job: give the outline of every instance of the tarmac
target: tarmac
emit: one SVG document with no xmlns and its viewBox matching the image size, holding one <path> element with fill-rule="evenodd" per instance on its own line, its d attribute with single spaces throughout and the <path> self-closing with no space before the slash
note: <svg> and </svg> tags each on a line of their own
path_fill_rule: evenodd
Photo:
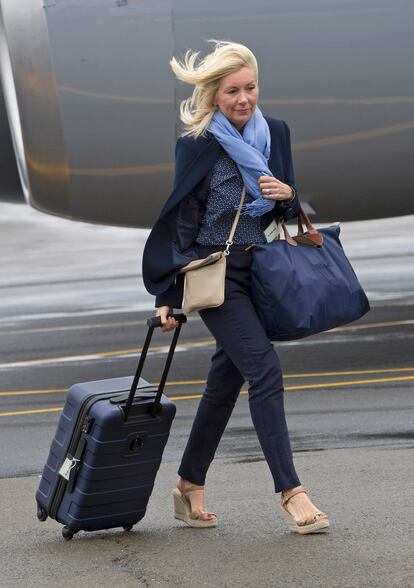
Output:
<svg viewBox="0 0 414 588">
<path fill-rule="evenodd" d="M 79 584 L 93 588 L 165 587 L 262 587 L 385 588 L 394 587 L 409 588 L 414 586 L 413 498 L 412 473 L 414 446 L 385 446 L 295 453 L 295 462 L 301 473 L 301 480 L 317 506 L 327 512 L 330 518 L 330 528 L 326 533 L 299 535 L 289 531 L 279 507 L 279 495 L 274 494 L 270 473 L 264 460 L 215 460 L 211 466 L 206 483 L 206 507 L 218 515 L 218 527 L 210 529 L 194 529 L 174 519 L 171 491 L 176 479 L 177 462 L 162 462 L 145 517 L 129 533 L 118 529 L 90 533 L 80 532 L 68 543 L 61 536 L 61 525 L 50 519 L 42 523 L 36 519 L 34 495 L 38 482 L 38 476 L 4 479 L 0 480 L 1 517 L 0 522 L 0 585 L 5 588 L 72 587 Z"/>
<path fill-rule="evenodd" d="M 74 383 L 131 374 L 136 362 L 136 350 L 143 340 L 146 317 L 154 312 L 153 298 L 145 291 L 140 274 L 142 248 L 149 231 L 90 225 L 47 216 L 22 205 L 0 203 L 0 248 L 4 267 L 0 277 L 0 417 L 0 588 L 75 587 L 102 588 L 157 587 L 280 588 L 414 588 L 414 490 L 412 475 L 414 459 L 413 344 L 414 241 L 411 236 L 414 216 L 343 224 L 341 239 L 372 304 L 372 310 L 360 323 L 302 341 L 276 345 L 285 369 L 287 417 L 296 468 L 315 505 L 329 514 L 331 524 L 328 532 L 302 536 L 290 532 L 279 506 L 280 496 L 274 494 L 273 482 L 251 423 L 246 389 L 240 398 L 206 479 L 206 507 L 218 515 L 218 528 L 193 529 L 174 519 L 171 491 L 205 377 L 214 342 L 199 320 L 190 319 L 183 332 L 166 389 L 177 401 L 177 412 L 145 517 L 128 533 L 120 529 L 78 534 L 67 543 L 56 520 L 37 521 L 35 491 L 67 388 Z M 155 334 L 156 351 L 148 358 L 149 375 L 158 378 L 170 336 Z"/>
</svg>

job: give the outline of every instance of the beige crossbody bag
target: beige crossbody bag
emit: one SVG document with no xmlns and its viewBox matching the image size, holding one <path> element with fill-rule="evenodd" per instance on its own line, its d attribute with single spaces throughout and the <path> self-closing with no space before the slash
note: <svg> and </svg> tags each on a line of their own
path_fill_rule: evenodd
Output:
<svg viewBox="0 0 414 588">
<path fill-rule="evenodd" d="M 205 258 L 192 261 L 180 269 L 180 273 L 185 273 L 184 282 L 183 311 L 185 315 L 202 309 L 220 306 L 224 301 L 225 287 L 226 259 L 230 252 L 229 249 L 233 243 L 233 239 L 238 222 L 247 187 L 243 186 L 240 203 L 227 240 L 225 250 L 214 252 Z"/>
</svg>

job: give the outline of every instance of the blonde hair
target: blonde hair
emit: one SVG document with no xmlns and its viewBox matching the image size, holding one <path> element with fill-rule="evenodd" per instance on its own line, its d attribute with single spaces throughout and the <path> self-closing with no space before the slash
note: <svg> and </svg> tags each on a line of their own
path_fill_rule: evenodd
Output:
<svg viewBox="0 0 414 588">
<path fill-rule="evenodd" d="M 188 50 L 185 54 L 183 61 L 179 62 L 173 57 L 170 61 L 170 65 L 177 78 L 186 83 L 195 85 L 192 96 L 182 101 L 180 105 L 180 117 L 186 129 L 181 135 L 190 135 L 194 137 L 204 136 L 207 129 L 216 111 L 213 101 L 223 77 L 238 71 L 243 67 L 253 68 L 257 82 L 258 76 L 258 68 L 257 61 L 252 51 L 244 45 L 227 41 L 219 41 L 211 39 L 207 41 L 215 44 L 214 50 L 208 54 L 196 65 L 199 52 Z"/>
</svg>

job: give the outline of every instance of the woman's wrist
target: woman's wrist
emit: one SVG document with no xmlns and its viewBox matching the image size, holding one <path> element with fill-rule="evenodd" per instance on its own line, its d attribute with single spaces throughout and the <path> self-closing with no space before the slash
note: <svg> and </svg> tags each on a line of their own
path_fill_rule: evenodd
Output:
<svg viewBox="0 0 414 588">
<path fill-rule="evenodd" d="M 289 185 L 289 187 L 291 190 L 291 197 L 288 199 L 282 200 L 281 203 L 283 206 L 291 204 L 295 198 L 296 194 L 296 191 L 294 187 Z"/>
<path fill-rule="evenodd" d="M 289 185 L 289 186 L 291 190 L 291 197 L 286 201 L 290 203 L 294 198 L 296 194 L 295 188 L 294 187 Z"/>
</svg>

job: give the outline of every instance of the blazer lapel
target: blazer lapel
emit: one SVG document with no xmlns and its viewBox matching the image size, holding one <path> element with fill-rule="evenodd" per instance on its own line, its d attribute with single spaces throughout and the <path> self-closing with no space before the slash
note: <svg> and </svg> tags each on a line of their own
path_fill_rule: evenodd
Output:
<svg viewBox="0 0 414 588">
<path fill-rule="evenodd" d="M 168 199 L 164 205 L 157 220 L 159 220 L 171 211 L 181 200 L 185 196 L 206 176 L 218 158 L 220 151 L 220 145 L 216 139 L 212 136 L 195 157 L 185 174 L 179 181 Z"/>
<path fill-rule="evenodd" d="M 282 165 L 283 161 L 281 154 L 278 148 L 279 147 L 277 138 L 273 135 L 271 138 L 271 150 L 269 159 L 268 166 L 273 176 L 281 181 L 283 181 L 284 176 L 283 169 Z"/>
<path fill-rule="evenodd" d="M 209 172 L 218 158 L 221 148 L 219 143 L 212 134 L 207 141 L 202 147 L 183 176 L 179 181 L 168 199 L 165 203 L 161 211 L 157 220 L 159 220 L 171 211 Z M 284 175 L 282 165 L 282 159 L 278 147 L 278 139 L 273 133 L 271 147 L 271 151 L 268 166 L 275 178 L 283 180 Z"/>
</svg>

